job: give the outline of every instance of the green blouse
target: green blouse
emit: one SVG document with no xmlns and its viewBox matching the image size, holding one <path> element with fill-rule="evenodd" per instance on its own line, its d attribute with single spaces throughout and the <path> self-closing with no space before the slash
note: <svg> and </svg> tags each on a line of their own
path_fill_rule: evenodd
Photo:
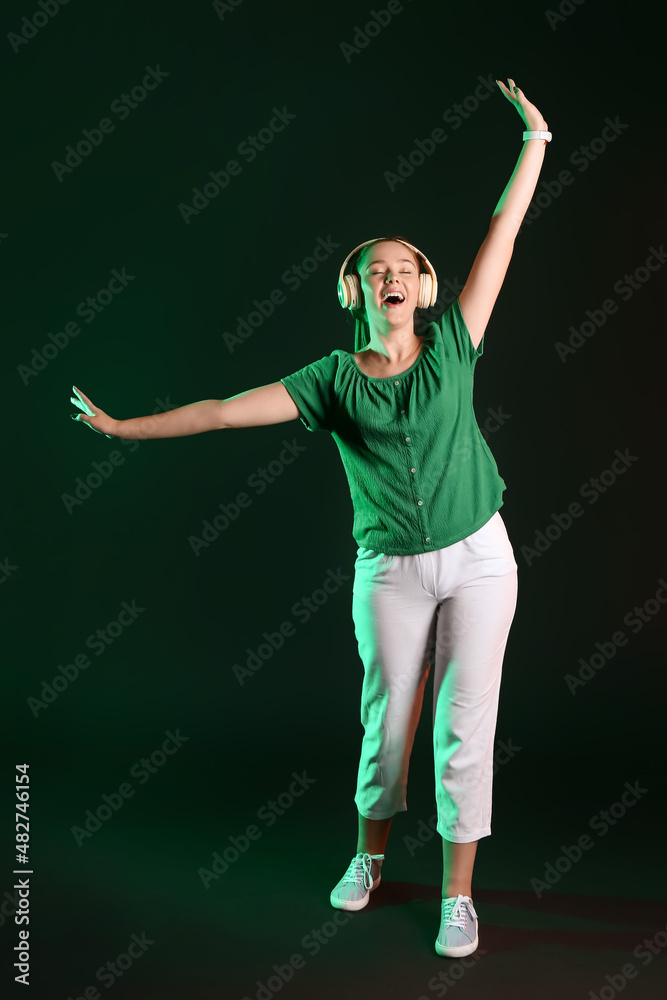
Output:
<svg viewBox="0 0 667 1000">
<path fill-rule="evenodd" d="M 298 407 L 301 421 L 309 431 L 329 431 L 337 444 L 347 476 L 354 510 L 353 536 L 359 546 L 387 554 L 406 555 L 438 550 L 463 539 L 482 527 L 503 504 L 502 494 L 506 486 L 477 423 L 473 407 L 473 383 L 475 363 L 483 351 L 484 339 L 475 350 L 457 298 L 438 319 L 426 326 L 422 351 L 412 366 L 400 374 L 382 378 L 367 376 L 357 365 L 352 354 L 339 349 L 280 380 Z"/>
</svg>

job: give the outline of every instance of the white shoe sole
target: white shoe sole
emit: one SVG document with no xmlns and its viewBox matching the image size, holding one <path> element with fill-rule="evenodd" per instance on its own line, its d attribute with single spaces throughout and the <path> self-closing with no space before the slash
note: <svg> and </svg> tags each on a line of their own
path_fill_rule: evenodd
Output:
<svg viewBox="0 0 667 1000">
<path fill-rule="evenodd" d="M 437 938 L 435 944 L 435 949 L 438 955 L 445 957 L 458 958 L 466 956 L 473 953 L 477 949 L 479 940 L 477 932 L 474 941 L 467 945 L 446 948 L 440 944 Z"/>
</svg>

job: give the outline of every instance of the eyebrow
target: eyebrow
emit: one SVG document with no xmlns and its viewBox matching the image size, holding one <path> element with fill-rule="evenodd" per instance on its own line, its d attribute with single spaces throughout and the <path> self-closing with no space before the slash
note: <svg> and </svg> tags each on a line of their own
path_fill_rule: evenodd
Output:
<svg viewBox="0 0 667 1000">
<path fill-rule="evenodd" d="M 373 266 L 374 264 L 381 263 L 385 263 L 387 262 L 381 259 L 377 259 L 370 262 L 367 267 Z M 409 259 L 399 259 L 398 263 L 407 263 L 416 266 L 414 261 Z"/>
</svg>

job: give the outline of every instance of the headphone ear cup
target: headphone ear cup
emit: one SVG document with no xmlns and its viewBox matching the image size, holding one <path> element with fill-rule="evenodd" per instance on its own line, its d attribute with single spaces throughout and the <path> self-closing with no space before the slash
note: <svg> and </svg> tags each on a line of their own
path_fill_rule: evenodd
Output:
<svg viewBox="0 0 667 1000">
<path fill-rule="evenodd" d="M 341 302 L 344 308 L 348 308 L 352 309 L 359 306 L 361 299 L 361 289 L 359 279 L 356 274 L 346 274 L 343 280 L 343 298 Z"/>
<path fill-rule="evenodd" d="M 339 303 L 342 308 L 346 308 L 348 305 L 348 298 L 349 294 L 347 284 L 344 277 L 338 280 L 337 292 Z"/>
<path fill-rule="evenodd" d="M 421 273 L 420 275 L 418 299 L 417 304 L 417 308 L 428 308 L 430 304 L 433 288 L 432 275 L 425 273 Z"/>
</svg>

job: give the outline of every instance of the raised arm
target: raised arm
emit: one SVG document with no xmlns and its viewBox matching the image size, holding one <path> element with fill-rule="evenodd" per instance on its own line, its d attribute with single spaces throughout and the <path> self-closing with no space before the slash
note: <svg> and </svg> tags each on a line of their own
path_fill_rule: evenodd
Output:
<svg viewBox="0 0 667 1000">
<path fill-rule="evenodd" d="M 73 386 L 75 394 L 70 400 L 84 412 L 71 416 L 79 422 L 85 423 L 97 432 L 107 436 L 133 440 L 187 436 L 208 431 L 255 426 L 263 426 L 298 419 L 301 414 L 282 382 L 277 382 L 243 392 L 227 399 L 207 399 L 161 413 L 122 420 L 112 418 L 93 403 L 82 391 Z"/>
<path fill-rule="evenodd" d="M 459 298 L 461 311 L 475 349 L 481 341 L 505 277 L 513 252 L 514 242 L 535 190 L 545 154 L 545 142 L 542 138 L 525 140 L 514 170 L 493 213 L 488 233 L 478 252 Z M 525 124 L 526 129 L 548 131 L 547 123 L 537 108 L 526 99 L 524 94 L 510 78 L 511 91 L 500 81 L 496 81 L 507 99 L 514 103 Z"/>
</svg>

